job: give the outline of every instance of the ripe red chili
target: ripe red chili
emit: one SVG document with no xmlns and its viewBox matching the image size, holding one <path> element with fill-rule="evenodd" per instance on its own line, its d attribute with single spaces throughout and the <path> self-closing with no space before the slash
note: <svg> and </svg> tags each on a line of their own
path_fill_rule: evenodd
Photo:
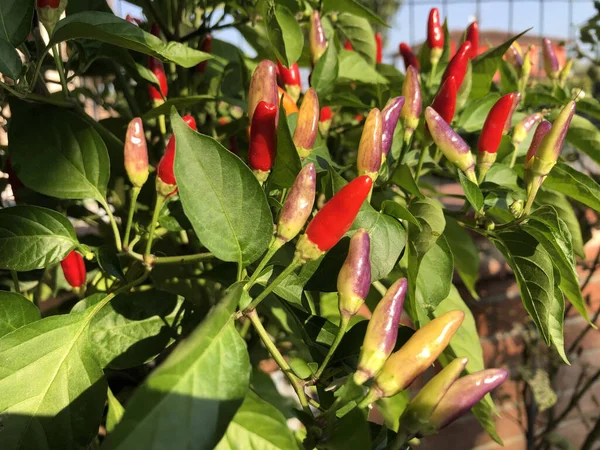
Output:
<svg viewBox="0 0 600 450">
<path fill-rule="evenodd" d="M 277 71 L 280 84 L 282 87 L 291 86 L 301 86 L 301 79 L 298 64 L 294 63 L 289 69 L 285 67 L 278 61 L 277 64 Z"/>
<path fill-rule="evenodd" d="M 418 60 L 416 56 L 408 44 L 404 42 L 402 42 L 399 47 L 399 51 L 404 61 L 405 68 L 408 69 L 409 65 L 415 67 L 417 70 L 421 68 Z"/>
<path fill-rule="evenodd" d="M 443 48 L 444 44 L 444 35 L 440 20 L 440 16 L 438 8 L 431 8 L 429 15 L 427 33 L 427 42 L 430 49 L 437 48 Z"/>
<path fill-rule="evenodd" d="M 148 67 L 153 73 L 159 81 L 160 92 L 153 86 L 149 85 L 148 87 L 150 96 L 152 100 L 162 100 L 163 96 L 167 98 L 168 90 L 168 85 L 165 71 L 163 63 L 159 60 L 153 57 L 148 57 Z"/>
<path fill-rule="evenodd" d="M 324 122 L 332 119 L 332 111 L 330 107 L 329 106 L 325 106 L 320 109 L 320 115 L 319 120 L 320 122 Z"/>
<path fill-rule="evenodd" d="M 37 0 L 37 6 L 38 8 L 42 8 L 47 6 L 53 9 L 54 9 L 58 8 L 60 4 L 60 0 Z"/>
<path fill-rule="evenodd" d="M 457 92 L 456 80 L 454 76 L 450 76 L 444 81 L 434 99 L 431 106 L 444 120 L 446 123 L 450 124 L 454 116 L 456 104 Z"/>
<path fill-rule="evenodd" d="M 469 58 L 472 59 L 476 58 L 478 54 L 479 44 L 479 30 L 477 21 L 473 21 L 468 27 L 466 31 L 466 37 L 465 41 L 471 42 L 471 47 L 469 53 Z"/>
<path fill-rule="evenodd" d="M 86 283 L 86 270 L 83 258 L 80 254 L 73 250 L 61 261 L 61 265 L 65 278 L 70 285 L 75 288 L 78 288 L 82 286 Z"/>
<path fill-rule="evenodd" d="M 500 98 L 493 106 L 488 115 L 484 124 L 478 143 L 478 152 L 496 153 L 500 144 L 505 124 L 508 116 L 511 112 L 516 93 L 510 93 Z"/>
<path fill-rule="evenodd" d="M 376 63 L 378 64 L 382 63 L 382 54 L 383 48 L 382 37 L 380 33 L 376 33 L 375 35 L 376 47 Z"/>
<path fill-rule="evenodd" d="M 461 45 L 456 53 L 449 63 L 442 77 L 442 83 L 451 76 L 455 76 L 457 90 L 459 91 L 467 71 L 470 51 L 471 49 L 471 43 L 467 41 Z"/>
<path fill-rule="evenodd" d="M 351 40 L 346 40 L 344 45 L 344 49 L 348 50 L 349 51 L 353 51 L 353 47 L 351 42 L 349 41 Z"/>
<path fill-rule="evenodd" d="M 211 54 L 212 44 L 212 37 L 209 33 L 204 39 L 201 44 L 200 49 L 203 52 Z M 198 73 L 203 73 L 205 72 L 208 61 L 203 61 L 196 65 L 195 70 Z"/>
<path fill-rule="evenodd" d="M 369 194 L 373 183 L 371 177 L 364 175 L 356 178 L 345 186 L 331 198 L 317 214 L 309 224 L 306 231 L 307 238 L 318 247 L 322 251 L 328 251 L 337 243 L 348 230 L 354 221 L 363 203 Z"/>
<path fill-rule="evenodd" d="M 256 107 L 252 120 L 250 135 L 249 164 L 252 169 L 267 172 L 272 169 L 276 154 L 276 126 L 277 106 L 271 103 L 261 101 Z"/>
<path fill-rule="evenodd" d="M 174 172 L 174 162 L 176 143 L 175 135 L 173 134 L 170 138 L 165 152 L 163 156 L 156 167 L 157 177 L 166 184 L 172 185 L 176 185 L 176 182 Z M 190 128 L 196 131 L 197 129 L 195 120 L 191 115 L 187 115 L 182 118 Z"/>
</svg>

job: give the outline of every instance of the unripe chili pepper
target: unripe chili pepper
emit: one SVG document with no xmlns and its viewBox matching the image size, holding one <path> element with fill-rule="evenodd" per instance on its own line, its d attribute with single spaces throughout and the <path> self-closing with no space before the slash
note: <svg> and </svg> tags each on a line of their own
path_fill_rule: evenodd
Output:
<svg viewBox="0 0 600 450">
<path fill-rule="evenodd" d="M 457 89 L 460 90 L 461 87 L 468 69 L 469 57 L 471 50 L 471 43 L 468 40 L 461 45 L 456 53 L 449 63 L 442 77 L 442 83 L 451 76 L 455 76 Z"/>
<path fill-rule="evenodd" d="M 406 278 L 401 278 L 392 285 L 377 305 L 369 321 L 359 359 L 358 366 L 353 378 L 356 384 L 361 385 L 380 371 L 393 350 L 396 343 L 400 318 L 407 289 L 407 282 Z"/>
<path fill-rule="evenodd" d="M 297 102 L 300 96 L 301 91 L 302 87 L 301 78 L 297 62 L 292 64 L 289 69 L 285 67 L 278 61 L 277 64 L 277 69 L 280 86 L 283 87 L 294 101 Z"/>
<path fill-rule="evenodd" d="M 381 113 L 383 122 L 382 129 L 381 148 L 382 146 L 382 163 L 386 158 L 391 147 L 395 130 L 399 119 L 400 113 L 406 100 L 401 96 L 390 98 Z"/>
<path fill-rule="evenodd" d="M 166 98 L 168 94 L 168 85 L 164 65 L 161 61 L 153 57 L 148 57 L 148 67 L 151 71 L 156 77 L 158 81 L 160 90 L 156 89 L 153 85 L 149 85 L 148 89 L 150 97 L 155 103 L 163 103 L 163 97 Z"/>
<path fill-rule="evenodd" d="M 523 57 L 519 51 L 517 43 L 515 41 L 508 49 L 505 54 L 506 60 L 516 69 L 518 73 L 520 73 L 523 65 Z"/>
<path fill-rule="evenodd" d="M 422 103 L 421 90 L 418 70 L 413 66 L 409 66 L 406 72 L 406 77 L 402 89 L 402 94 L 405 99 L 404 107 L 403 105 L 400 115 L 402 119 L 405 132 L 405 140 L 407 135 L 411 136 L 415 129 L 417 128 L 422 109 Z"/>
<path fill-rule="evenodd" d="M 331 124 L 333 114 L 331 109 L 328 105 L 320 109 L 319 124 L 318 123 L 320 133 L 325 136 L 328 132 Z"/>
<path fill-rule="evenodd" d="M 408 44 L 404 42 L 402 42 L 399 47 L 399 52 L 402 57 L 404 61 L 405 69 L 408 69 L 409 66 L 414 66 L 418 70 L 420 69 L 420 65 L 418 60 L 416 56 Z"/>
<path fill-rule="evenodd" d="M 375 34 L 376 48 L 376 63 L 378 64 L 382 63 L 383 51 L 383 47 L 382 36 L 379 32 Z"/>
<path fill-rule="evenodd" d="M 276 66 L 272 61 L 266 60 L 262 60 L 257 66 L 252 76 L 250 84 L 248 99 L 248 116 L 252 124 L 252 121 L 255 109 L 261 101 L 278 106 L 279 106 L 279 98 L 276 71 Z"/>
<path fill-rule="evenodd" d="M 208 35 L 206 35 L 201 44 L 200 49 L 202 52 L 209 53 L 210 55 L 212 48 L 212 37 L 209 33 Z M 205 72 L 208 61 L 203 61 L 196 65 L 195 70 L 198 73 L 203 73 Z"/>
<path fill-rule="evenodd" d="M 436 430 L 443 428 L 468 411 L 474 406 L 487 394 L 504 382 L 508 376 L 508 371 L 505 369 L 488 369 L 461 377 L 452 384 L 433 412 L 429 420 L 431 426 Z"/>
<path fill-rule="evenodd" d="M 526 165 L 535 155 L 542 141 L 545 136 L 550 130 L 552 128 L 552 124 L 548 121 L 542 118 L 534 133 L 530 146 L 526 155 Z"/>
<path fill-rule="evenodd" d="M 467 144 L 441 117 L 432 107 L 427 107 L 425 113 L 425 117 L 429 131 L 434 141 L 440 150 L 449 161 L 457 166 L 471 182 L 477 183 L 474 170 L 475 162 Z"/>
<path fill-rule="evenodd" d="M 351 42 L 349 41 L 351 40 L 346 40 L 344 45 L 344 49 L 349 51 L 353 51 L 354 50 Z"/>
<path fill-rule="evenodd" d="M 431 427 L 429 420 L 433 412 L 444 396 L 449 389 L 458 378 L 466 366 L 468 358 L 456 358 L 450 362 L 447 366 L 429 381 L 410 402 L 400 419 L 400 423 L 401 431 L 406 432 L 407 435 L 427 434 Z"/>
<path fill-rule="evenodd" d="M 424 371 L 433 363 L 446 347 L 452 337 L 464 320 L 464 312 L 457 310 L 452 310 L 436 318 L 415 332 L 407 342 L 396 352 L 389 357 L 381 371 L 377 374 L 372 388 L 379 397 L 390 397 L 398 393 L 410 385 L 415 378 Z"/>
<path fill-rule="evenodd" d="M 56 24 L 67 7 L 68 0 L 37 0 L 36 5 L 37 13 L 39 21 L 44 25 L 49 35 L 51 35 Z"/>
<path fill-rule="evenodd" d="M 279 87 L 278 86 L 279 105 L 281 102 L 282 97 L 283 99 L 283 106 L 286 116 L 286 117 L 294 113 L 298 113 L 299 109 L 296 103 L 292 98 L 286 91 Z"/>
<path fill-rule="evenodd" d="M 375 182 L 382 162 L 382 135 L 383 123 L 381 113 L 378 108 L 373 108 L 370 112 L 364 125 L 359 145 L 357 159 L 357 167 L 359 175 L 369 175 Z"/>
<path fill-rule="evenodd" d="M 274 163 L 276 154 L 276 137 L 277 127 L 276 123 L 277 109 L 276 105 L 261 101 L 255 109 L 251 125 L 250 144 L 248 156 L 250 166 L 261 183 L 265 181 Z"/>
<path fill-rule="evenodd" d="M 319 60 L 326 50 L 328 44 L 326 38 L 322 25 L 320 15 L 318 11 L 314 10 L 311 15 L 310 19 L 309 42 L 309 47 L 313 66 Z"/>
<path fill-rule="evenodd" d="M 309 224 L 305 233 L 300 238 L 297 244 L 295 257 L 296 261 L 306 262 L 317 259 L 334 246 L 350 228 L 362 205 L 370 193 L 373 182 L 369 176 L 364 175 L 356 178 L 345 186 L 331 198 L 315 216 Z"/>
<path fill-rule="evenodd" d="M 470 59 L 474 59 L 478 56 L 479 44 L 479 29 L 477 21 L 473 21 L 468 27 L 466 31 L 466 37 L 465 41 L 471 42 L 471 46 L 468 55 Z"/>
<path fill-rule="evenodd" d="M 338 303 L 340 314 L 347 319 L 353 317 L 364 303 L 365 299 L 368 294 L 371 283 L 370 242 L 370 237 L 366 229 L 362 228 L 355 232 L 351 239 L 347 256 L 338 274 L 337 283 L 338 299 Z"/>
<path fill-rule="evenodd" d="M 512 143 L 514 147 L 519 147 L 522 142 L 527 138 L 527 136 L 534 126 L 535 125 L 542 121 L 544 117 L 543 113 L 538 112 L 527 116 L 516 124 L 513 131 L 512 138 Z"/>
<path fill-rule="evenodd" d="M 550 163 L 551 162 L 555 164 L 560 154 L 571 121 L 575 112 L 576 106 L 575 101 L 570 101 L 561 111 L 554 122 L 549 133 L 546 134 L 535 154 L 535 158 L 538 160 Z"/>
<path fill-rule="evenodd" d="M 299 155 L 301 159 L 306 158 L 311 152 L 317 137 L 319 116 L 320 112 L 318 96 L 313 88 L 309 88 L 303 98 L 299 111 L 297 121 L 297 125 L 293 136 L 293 140 Z"/>
<path fill-rule="evenodd" d="M 309 163 L 300 171 L 291 188 L 281 211 L 276 230 L 277 245 L 280 246 L 297 236 L 306 223 L 312 211 L 315 199 L 316 187 L 316 171 L 313 163 Z"/>
<path fill-rule="evenodd" d="M 573 63 L 573 59 L 569 59 L 565 64 L 565 65 L 560 72 L 558 77 L 559 81 L 559 85 L 563 88 L 569 75 L 572 69 Z"/>
<path fill-rule="evenodd" d="M 437 65 L 442 54 L 444 45 L 444 33 L 440 19 L 439 10 L 436 8 L 432 8 L 429 14 L 427 32 L 427 43 L 430 50 L 430 59 L 433 66 Z"/>
<path fill-rule="evenodd" d="M 542 172 L 549 173 L 554 165 L 553 163 L 546 164 L 536 164 L 544 166 L 540 169 L 538 166 L 534 172 L 535 156 L 540 146 L 546 135 L 550 132 L 552 125 L 547 120 L 542 120 L 537 127 L 526 155 L 524 170 L 524 179 L 526 186 L 527 203 L 523 211 L 524 214 L 528 214 L 539 188 L 545 179 L 545 175 L 536 173 L 537 172 Z"/>
<path fill-rule="evenodd" d="M 479 183 L 483 180 L 487 172 L 496 159 L 496 153 L 500 144 L 507 119 L 511 113 L 516 93 L 509 93 L 498 100 L 491 109 L 486 119 L 478 141 L 478 151 L 477 166 L 479 170 Z"/>
<path fill-rule="evenodd" d="M 512 118 L 514 113 L 518 107 L 519 104 L 522 96 L 520 92 L 515 92 L 514 94 L 512 106 L 508 115 L 506 121 L 503 131 L 504 136 L 505 135 L 509 133 L 512 127 Z"/>
<path fill-rule="evenodd" d="M 455 76 L 450 76 L 441 85 L 433 101 L 431 106 L 442 118 L 446 123 L 450 124 L 452 121 L 455 113 L 457 94 L 458 91 Z"/>
<path fill-rule="evenodd" d="M 61 265 L 65 278 L 70 285 L 75 288 L 79 288 L 86 284 L 86 269 L 82 255 L 73 250 L 61 261 Z"/>
<path fill-rule="evenodd" d="M 547 75 L 550 79 L 557 79 L 560 69 L 558 61 L 552 42 L 548 38 L 544 38 L 542 42 L 542 46 L 544 66 L 545 71 Z"/>
<path fill-rule="evenodd" d="M 139 117 L 133 119 L 129 124 L 126 134 L 124 152 L 124 166 L 130 181 L 134 187 L 141 188 L 147 180 L 149 175 L 148 164 L 148 156 L 147 145 L 142 121 Z"/>
<path fill-rule="evenodd" d="M 176 146 L 176 138 L 174 134 L 170 137 L 165 153 L 156 167 L 156 189 L 159 195 L 166 197 L 174 195 L 178 190 L 174 172 L 174 162 Z M 195 119 L 191 116 L 187 115 L 182 117 L 182 118 L 187 125 L 194 130 L 197 130 Z"/>
</svg>

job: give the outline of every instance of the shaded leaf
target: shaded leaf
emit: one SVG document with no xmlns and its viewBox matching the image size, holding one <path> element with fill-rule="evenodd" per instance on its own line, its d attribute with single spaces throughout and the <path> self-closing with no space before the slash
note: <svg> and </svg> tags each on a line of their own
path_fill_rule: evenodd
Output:
<svg viewBox="0 0 600 450">
<path fill-rule="evenodd" d="M 29 300 L 20 294 L 12 292 L 0 291 L 0 338 L 24 326 L 41 318 L 39 309 Z"/>
</svg>

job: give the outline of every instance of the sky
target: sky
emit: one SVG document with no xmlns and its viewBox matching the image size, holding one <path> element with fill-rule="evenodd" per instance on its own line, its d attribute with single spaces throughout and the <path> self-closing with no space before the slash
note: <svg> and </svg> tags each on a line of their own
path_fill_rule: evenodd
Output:
<svg viewBox="0 0 600 450">
<path fill-rule="evenodd" d="M 572 23 L 569 14 L 569 0 L 515 0 L 511 2 L 507 0 L 481 0 L 479 21 L 480 31 L 495 30 L 518 33 L 533 26 L 531 33 L 562 39 L 577 36 L 577 28 L 596 12 L 592 0 L 571 0 L 573 7 Z M 386 20 L 391 27 L 385 43 L 384 55 L 388 57 L 397 51 L 399 42 L 405 41 L 412 44 L 421 42 L 425 39 L 427 16 L 430 8 L 435 6 L 439 8 L 442 16 L 447 16 L 450 30 L 464 29 L 477 15 L 477 0 L 448 0 L 445 10 L 441 1 L 412 0 L 416 4 L 411 11 L 406 0 L 395 16 Z M 214 36 L 233 43 L 248 52 L 249 48 L 236 30 L 224 30 Z M 139 13 L 139 9 L 123 0 L 116 0 L 116 13 L 123 16 L 129 13 Z M 510 3 L 513 3 L 513 14 L 510 14 Z M 539 12 L 543 4 L 543 16 Z"/>
</svg>

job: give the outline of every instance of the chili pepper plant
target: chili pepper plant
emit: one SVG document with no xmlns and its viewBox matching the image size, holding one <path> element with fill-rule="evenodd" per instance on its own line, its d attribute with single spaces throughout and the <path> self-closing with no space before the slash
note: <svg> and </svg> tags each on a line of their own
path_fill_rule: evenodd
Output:
<svg viewBox="0 0 600 450">
<path fill-rule="evenodd" d="M 485 367 L 474 318 L 461 294 L 478 299 L 479 243 L 486 240 L 499 251 L 512 269 L 525 309 L 544 343 L 565 361 L 563 323 L 566 302 L 589 321 L 575 266 L 576 257 L 584 257 L 582 232 L 572 205 L 599 210 L 600 186 L 569 163 L 586 154 L 590 164 L 600 162 L 596 146 L 600 135 L 590 119 L 598 116 L 600 104 L 569 83 L 570 63 L 561 68 L 550 41 L 543 42 L 547 79 L 531 79 L 531 53 L 514 45 L 525 32 L 481 53 L 477 23 L 465 24 L 465 40 L 451 56 L 447 25 L 437 9 L 421 19 L 428 38 L 420 47 L 401 43 L 399 55 L 386 54 L 385 35 L 374 32 L 373 25 L 385 25 L 385 20 L 354 1 L 219 2 L 135 0 L 141 9 L 137 17 L 118 18 L 102 0 L 2 0 L 0 51 L 2 118 L 9 144 L 0 149 L 4 193 L 0 219 L 0 449 L 97 449 L 398 449 L 410 447 L 471 410 L 494 440 L 502 442 L 493 425 L 497 409 L 489 393 L 510 377 L 506 368 Z M 253 50 L 252 56 L 222 37 L 224 28 L 236 29 Z M 455 183 L 460 193 L 451 195 L 443 187 Z M 423 373 L 433 367 L 437 374 L 427 382 Z"/>
</svg>

